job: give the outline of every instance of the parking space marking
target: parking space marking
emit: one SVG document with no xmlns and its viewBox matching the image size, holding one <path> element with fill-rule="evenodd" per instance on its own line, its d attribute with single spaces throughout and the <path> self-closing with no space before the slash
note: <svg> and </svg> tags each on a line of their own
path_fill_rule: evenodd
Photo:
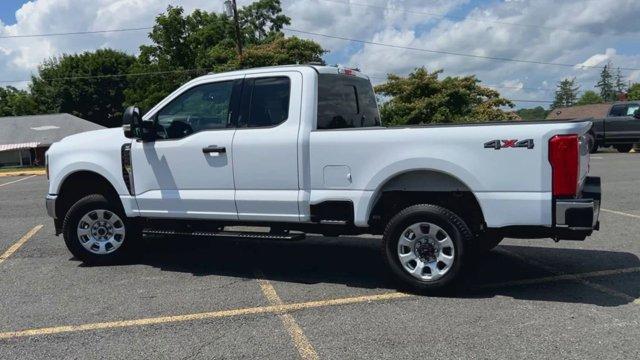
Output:
<svg viewBox="0 0 640 360">
<path fill-rule="evenodd" d="M 5 332 L 0 332 L 0 340 L 16 338 L 100 330 L 145 326 L 169 323 L 173 323 L 211 319 L 264 314 L 280 314 L 307 309 L 329 307 L 354 304 L 395 300 L 408 298 L 415 295 L 393 291 L 379 294 L 295 303 L 225 310 L 181 315 L 126 320 L 39 328 Z M 567 280 L 582 280 L 593 277 L 640 272 L 640 267 L 606 270 L 577 274 L 561 274 L 554 276 L 532 279 L 519 280 L 485 285 L 478 289 L 496 288 L 532 284 L 557 282 Z M 621 293 L 605 287 L 597 288 L 606 292 L 618 297 Z M 640 305 L 640 299 L 634 299 L 628 295 L 622 294 L 625 300 L 632 300 L 633 304 Z M 509 254 L 522 259 L 520 255 L 508 251 Z M 271 297 L 275 291 L 267 290 Z M 597 284 L 587 282 L 590 287 Z M 508 252 L 505 249 L 500 249 L 500 251 Z M 537 262 L 531 265 L 538 266 Z"/>
<path fill-rule="evenodd" d="M 245 308 L 181 315 L 136 319 L 117 321 L 92 323 L 77 325 L 72 325 L 48 327 L 6 332 L 0 332 L 0 340 L 14 338 L 56 334 L 132 327 L 210 319 L 262 314 L 276 314 L 307 309 L 345 305 L 407 298 L 412 295 L 396 292 L 389 292 L 380 294 L 315 301 L 257 307 Z"/>
<path fill-rule="evenodd" d="M 15 183 L 32 178 L 38 175 L 32 175 L 30 176 L 29 176 L 16 180 L 5 183 L 0 184 L 0 188 L 1 187 Z"/>
<path fill-rule="evenodd" d="M 600 210 L 606 212 L 620 215 L 634 218 L 639 219 L 640 219 L 640 215 L 633 214 L 620 211 L 618 211 L 606 209 L 601 208 Z"/>
<path fill-rule="evenodd" d="M 319 357 L 313 346 L 304 334 L 303 330 L 295 320 L 291 314 L 283 312 L 278 314 L 279 317 L 283 325 L 289 334 L 301 358 L 305 360 L 317 360 Z M 265 279 L 264 274 L 260 271 L 256 272 L 258 282 L 263 293 L 270 305 L 279 306 L 284 304 L 282 300 L 277 293 L 270 281 Z"/>
<path fill-rule="evenodd" d="M 0 257 L 0 264 L 1 264 L 21 247 L 27 241 L 41 229 L 44 225 L 41 224 L 36 226 L 24 235 L 15 243 L 4 252 Z"/>
<path fill-rule="evenodd" d="M 596 283 L 591 282 L 582 277 L 575 274 L 566 274 L 540 262 L 530 259 L 508 250 L 501 249 L 499 250 L 514 257 L 525 263 L 535 267 L 541 268 L 558 276 L 566 276 L 568 281 L 569 280 L 576 282 L 592 288 L 607 294 L 621 299 L 630 303 L 636 304 L 637 299 L 627 294 Z"/>
</svg>

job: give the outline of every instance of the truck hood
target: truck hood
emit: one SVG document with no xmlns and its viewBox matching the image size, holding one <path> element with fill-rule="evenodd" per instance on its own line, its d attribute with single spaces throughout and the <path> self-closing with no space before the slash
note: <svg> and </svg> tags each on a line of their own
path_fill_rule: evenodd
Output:
<svg viewBox="0 0 640 360">
<path fill-rule="evenodd" d="M 95 130 L 76 134 L 65 137 L 59 142 L 66 144 L 72 143 L 76 146 L 89 143 L 90 145 L 96 141 L 126 141 L 122 128 L 110 128 L 108 129 Z"/>
<path fill-rule="evenodd" d="M 64 138 L 51 146 L 48 152 L 50 156 L 54 155 L 56 152 L 65 150 L 82 151 L 110 148 L 112 147 L 119 150 L 123 143 L 131 141 L 124 136 L 122 128 L 111 128 L 109 129 L 95 130 L 72 135 Z"/>
</svg>

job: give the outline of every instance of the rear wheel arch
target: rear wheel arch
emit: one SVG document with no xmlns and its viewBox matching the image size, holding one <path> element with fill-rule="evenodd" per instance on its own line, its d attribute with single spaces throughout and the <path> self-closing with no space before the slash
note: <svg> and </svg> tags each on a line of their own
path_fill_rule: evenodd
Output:
<svg viewBox="0 0 640 360">
<path fill-rule="evenodd" d="M 422 170 L 414 170 L 395 175 L 382 184 L 376 192 L 368 217 L 370 225 L 383 227 L 389 219 L 402 210 L 413 205 L 426 203 L 441 206 L 457 214 L 465 220 L 474 233 L 481 231 L 485 228 L 485 222 L 483 212 L 478 200 L 468 185 L 453 175 L 442 171 L 426 169 Z"/>
</svg>

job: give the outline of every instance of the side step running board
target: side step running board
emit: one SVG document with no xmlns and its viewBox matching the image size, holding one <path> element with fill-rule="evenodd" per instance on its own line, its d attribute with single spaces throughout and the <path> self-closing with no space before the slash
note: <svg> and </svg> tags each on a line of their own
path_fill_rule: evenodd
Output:
<svg viewBox="0 0 640 360">
<path fill-rule="evenodd" d="M 217 237 L 240 238 L 275 240 L 292 241 L 303 240 L 307 236 L 303 233 L 285 234 L 282 235 L 260 232 L 239 232 L 231 231 L 209 232 L 196 231 L 194 232 L 167 230 L 145 229 L 143 234 L 170 236 L 183 236 L 206 237 Z"/>
</svg>

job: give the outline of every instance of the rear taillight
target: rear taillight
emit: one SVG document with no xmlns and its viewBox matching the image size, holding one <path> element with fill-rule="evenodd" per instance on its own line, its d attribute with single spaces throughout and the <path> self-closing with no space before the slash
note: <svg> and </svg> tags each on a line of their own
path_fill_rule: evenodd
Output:
<svg viewBox="0 0 640 360">
<path fill-rule="evenodd" d="M 570 135 L 557 135 L 551 138 L 549 142 L 549 158 L 552 168 L 552 186 L 553 196 L 562 197 L 573 197 L 577 195 L 578 188 L 580 160 L 579 156 L 579 137 L 574 134 Z"/>
</svg>

